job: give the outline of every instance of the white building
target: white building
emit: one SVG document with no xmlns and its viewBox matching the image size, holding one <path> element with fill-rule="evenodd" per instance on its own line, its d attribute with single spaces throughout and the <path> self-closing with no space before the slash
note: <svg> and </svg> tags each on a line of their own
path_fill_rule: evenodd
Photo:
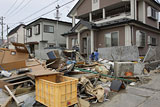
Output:
<svg viewBox="0 0 160 107">
<path fill-rule="evenodd" d="M 14 47 L 11 43 L 11 42 L 24 43 L 25 43 L 25 36 L 24 32 L 25 34 L 24 26 L 26 25 L 23 24 L 21 24 L 19 25 L 13 29 L 8 33 L 8 39 L 9 45 L 9 49 L 14 49 Z"/>
<path fill-rule="evenodd" d="M 25 39 L 28 48 L 30 52 L 30 53 L 35 54 L 35 51 L 38 50 L 43 50 L 44 48 L 51 47 L 56 47 L 54 46 L 61 47 L 66 47 L 66 44 L 65 37 L 61 36 L 61 34 L 68 32 L 69 32 L 72 26 L 72 24 L 68 22 L 54 20 L 52 19 L 40 18 L 32 22 L 25 26 L 26 32 L 26 41 Z"/>
</svg>

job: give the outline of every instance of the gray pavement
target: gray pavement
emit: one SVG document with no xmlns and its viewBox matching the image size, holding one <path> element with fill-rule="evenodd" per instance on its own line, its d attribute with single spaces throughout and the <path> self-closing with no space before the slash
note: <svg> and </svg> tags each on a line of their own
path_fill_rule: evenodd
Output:
<svg viewBox="0 0 160 107">
<path fill-rule="evenodd" d="M 160 107 L 160 74 L 152 74 L 151 77 L 152 80 L 149 83 L 141 85 L 137 87 L 135 87 L 127 86 L 126 90 L 122 92 L 118 93 L 114 97 L 109 100 L 111 101 L 107 101 L 103 103 L 91 104 L 91 107 Z"/>
</svg>

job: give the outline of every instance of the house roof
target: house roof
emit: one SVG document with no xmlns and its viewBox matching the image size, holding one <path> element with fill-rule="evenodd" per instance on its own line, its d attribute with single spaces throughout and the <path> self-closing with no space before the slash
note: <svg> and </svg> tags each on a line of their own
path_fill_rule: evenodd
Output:
<svg viewBox="0 0 160 107">
<path fill-rule="evenodd" d="M 62 34 L 60 35 L 65 36 L 76 35 L 77 33 L 78 32 L 74 32 L 70 31 L 70 32 Z"/>
<path fill-rule="evenodd" d="M 96 23 L 95 25 L 94 23 L 82 20 L 80 20 L 71 30 L 71 31 L 75 31 L 78 27 L 78 26 L 82 24 L 83 25 L 87 27 L 89 29 L 94 29 L 92 28 L 96 27 Z"/>
<path fill-rule="evenodd" d="M 152 2 L 156 4 L 154 5 L 158 5 L 160 8 L 160 4 L 158 0 L 149 0 Z"/>
<path fill-rule="evenodd" d="M 121 19 L 116 20 L 112 21 L 109 21 L 101 24 L 97 24 L 90 22 L 82 20 L 79 21 L 71 30 L 71 32 L 75 32 L 77 28 L 81 25 L 85 26 L 89 29 L 99 29 L 103 27 L 105 27 L 117 25 L 123 23 L 125 23 L 132 20 L 133 19 L 123 18 Z"/>
<path fill-rule="evenodd" d="M 143 26 L 146 26 L 144 27 L 155 31 L 156 31 L 160 33 L 160 29 L 153 27 L 147 24 L 144 24 L 144 23 L 133 19 L 123 18 L 121 19 L 120 19 L 108 22 L 100 24 L 98 24 L 96 25 L 97 29 L 100 29 L 106 27 L 115 26 L 125 24 L 133 24 L 134 25 L 135 24 Z"/>
<path fill-rule="evenodd" d="M 126 24 L 135 25 L 135 24 L 143 26 L 146 28 L 156 31 L 159 33 L 160 33 L 160 29 L 153 27 L 149 25 L 143 23 L 139 21 L 127 18 L 123 18 L 121 19 L 116 20 L 112 21 L 111 21 L 104 23 L 100 24 L 96 24 L 89 22 L 81 20 L 75 25 L 76 26 L 72 28 L 70 32 L 63 34 L 61 35 L 64 36 L 75 34 L 76 30 L 78 27 L 78 26 L 83 25 L 87 27 L 89 29 L 99 29 L 111 27 L 116 26 L 120 26 Z"/>
<path fill-rule="evenodd" d="M 8 34 L 7 36 L 9 37 L 10 36 L 18 31 L 18 29 L 22 26 L 26 26 L 23 24 L 21 24 L 11 30 Z"/>
<path fill-rule="evenodd" d="M 56 22 L 58 21 L 57 20 L 45 18 L 40 18 L 32 22 L 25 26 L 25 28 L 39 21 L 47 21 Z M 70 26 L 72 25 L 72 23 L 64 21 L 59 21 L 57 22 L 62 23 Z"/>
</svg>

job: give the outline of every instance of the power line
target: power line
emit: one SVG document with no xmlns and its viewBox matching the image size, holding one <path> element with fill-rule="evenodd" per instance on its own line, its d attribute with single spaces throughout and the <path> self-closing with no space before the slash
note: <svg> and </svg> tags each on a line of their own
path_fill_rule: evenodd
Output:
<svg viewBox="0 0 160 107">
<path fill-rule="evenodd" d="M 59 7 L 60 8 L 64 7 L 64 6 L 69 4 L 74 1 L 76 0 L 72 0 L 64 4 Z M 56 10 L 57 9 L 53 9 L 53 10 L 47 12 L 41 15 L 42 16 L 46 15 Z"/>
<path fill-rule="evenodd" d="M 18 0 L 16 0 L 13 4 L 7 11 L 4 15 L 7 15 L 10 10 L 14 7 Z"/>
<path fill-rule="evenodd" d="M 21 22 L 31 17 L 45 9 L 59 1 L 60 0 L 55 0 L 57 1 L 52 2 L 46 6 L 35 12 L 25 18 L 19 21 Z M 16 23 L 9 28 L 11 28 L 18 24 L 20 24 L 18 23 L 20 22 Z M 34 19 L 36 19 L 35 17 Z"/>
<path fill-rule="evenodd" d="M 29 5 L 29 3 L 33 0 L 29 0 L 25 5 L 24 3 L 24 6 L 19 9 L 16 13 L 13 13 L 15 14 L 11 16 L 13 17 L 14 16 L 21 11 L 27 6 Z"/>
<path fill-rule="evenodd" d="M 45 13 L 37 17 L 23 23 L 28 23 L 39 18 L 48 14 L 58 9 L 55 9 L 57 8 L 53 9 L 52 10 Z M 64 7 L 64 6 L 69 4 L 73 2 L 74 1 L 76 0 L 72 0 L 58 7 L 60 8 Z M 29 17 L 24 18 L 26 19 L 20 21 L 20 22 L 15 23 L 14 25 L 10 26 L 10 28 L 12 28 L 16 25 L 25 20 L 29 18 Z M 32 15 L 30 15 L 31 18 Z M 58 1 L 60 0 L 56 0 Z"/>
<path fill-rule="evenodd" d="M 35 12 L 23 19 L 20 21 L 23 21 L 38 13 L 52 5 L 59 1 L 60 0 L 57 0 L 53 2 L 44 7 L 39 10 Z"/>
<path fill-rule="evenodd" d="M 46 15 L 58 9 L 55 9 L 57 8 L 54 9 L 43 14 L 37 17 L 25 22 L 26 23 L 28 23 L 34 20 Z M 59 5 L 59 9 L 65 6 L 66 5 L 70 4 L 72 2 L 76 0 L 72 0 L 68 2 L 60 6 Z"/>
<path fill-rule="evenodd" d="M 31 17 L 45 9 L 59 1 L 60 0 L 55 0 L 57 1 L 52 2 L 46 6 L 35 12 L 23 19 L 19 22 L 16 23 L 9 28 L 11 28 L 23 21 Z M 37 19 L 38 18 L 35 18 L 31 20 Z M 7 31 L 6 29 L 5 31 Z"/>
<path fill-rule="evenodd" d="M 10 16 L 13 12 L 14 14 L 14 10 L 15 12 L 20 6 L 21 8 L 21 6 L 25 1 L 26 0 L 22 0 L 18 6 L 13 10 L 9 13 L 11 13 Z"/>
</svg>

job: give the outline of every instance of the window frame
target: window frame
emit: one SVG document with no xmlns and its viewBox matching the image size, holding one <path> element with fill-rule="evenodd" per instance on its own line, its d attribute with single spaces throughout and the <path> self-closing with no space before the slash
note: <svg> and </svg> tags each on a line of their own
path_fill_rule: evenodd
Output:
<svg viewBox="0 0 160 107">
<path fill-rule="evenodd" d="M 147 41 L 147 35 L 145 31 L 140 30 L 137 30 L 136 33 L 136 46 L 140 47 L 138 48 L 142 48 L 146 47 Z M 144 34 L 145 38 L 145 42 L 144 47 L 142 43 L 138 43 L 138 42 L 142 42 L 143 38 L 142 36 L 143 36 L 142 34 L 140 38 L 140 35 L 138 35 L 137 34 L 138 31 L 139 31 L 139 32 Z M 140 39 L 141 37 L 141 40 L 137 42 L 137 38 L 138 39 Z M 137 37 L 139 36 L 139 38 Z"/>
<path fill-rule="evenodd" d="M 119 46 L 119 31 L 115 31 L 111 32 L 105 33 L 104 38 L 105 47 L 114 47 L 116 46 L 112 46 L 112 41 L 111 42 L 111 46 L 105 46 L 107 45 L 106 36 L 108 34 L 110 34 L 111 36 L 112 37 L 112 32 L 113 33 L 117 33 L 118 39 L 117 37 L 118 41 L 117 45 L 118 44 L 117 46 Z M 111 37 L 111 41 L 112 39 Z"/>
<path fill-rule="evenodd" d="M 36 24 L 34 27 L 34 33 L 35 35 L 39 35 L 40 33 L 40 24 Z M 38 29 L 38 33 L 37 31 Z"/>
<path fill-rule="evenodd" d="M 27 31 L 27 37 L 32 37 L 32 28 L 28 28 Z M 30 35 L 29 36 L 29 34 L 30 34 Z"/>
<path fill-rule="evenodd" d="M 98 2 L 98 0 L 93 0 L 93 4 L 99 3 Z"/>
<path fill-rule="evenodd" d="M 157 46 L 157 38 L 155 37 L 151 37 L 151 45 L 153 46 Z M 153 43 L 153 39 L 155 39 L 155 43 Z"/>
<path fill-rule="evenodd" d="M 54 26 L 53 25 L 49 25 L 44 25 L 44 29 L 43 29 L 45 33 L 54 33 Z M 53 32 L 47 31 L 45 31 L 45 27 L 47 27 L 48 26 L 48 28 L 51 27 L 53 27 Z"/>
<path fill-rule="evenodd" d="M 71 38 L 71 45 L 72 47 L 78 44 L 78 38 Z M 74 44 L 72 44 L 73 42 L 74 39 Z"/>
</svg>

